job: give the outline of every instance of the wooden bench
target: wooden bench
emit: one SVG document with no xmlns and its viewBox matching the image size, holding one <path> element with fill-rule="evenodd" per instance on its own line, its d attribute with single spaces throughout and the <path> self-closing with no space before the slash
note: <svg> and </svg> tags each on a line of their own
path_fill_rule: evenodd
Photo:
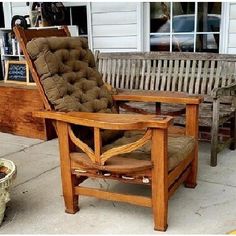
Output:
<svg viewBox="0 0 236 236">
<path fill-rule="evenodd" d="M 227 54 L 197 53 L 188 53 L 176 52 L 172 53 L 166 52 L 128 53 L 101 53 L 97 51 L 95 55 L 97 66 L 99 71 L 102 75 L 105 82 L 115 88 L 133 90 L 165 91 L 182 92 L 195 95 L 204 95 L 204 103 L 200 105 L 199 124 L 200 128 L 206 126 L 211 127 L 211 166 L 217 166 L 217 153 L 227 145 L 234 150 L 236 145 L 236 126 L 235 122 L 236 86 L 236 56 Z M 219 128 L 228 121 L 230 124 L 230 138 L 222 145 L 218 139 L 218 134 Z M 156 112 L 170 110 L 170 106 L 166 107 L 166 103 L 161 106 L 157 102 L 156 107 Z M 173 104 L 171 116 L 178 110 L 184 110 L 183 105 Z M 184 115 L 175 118 L 175 123 L 182 124 Z M 135 108 L 139 110 L 140 106 Z"/>
</svg>

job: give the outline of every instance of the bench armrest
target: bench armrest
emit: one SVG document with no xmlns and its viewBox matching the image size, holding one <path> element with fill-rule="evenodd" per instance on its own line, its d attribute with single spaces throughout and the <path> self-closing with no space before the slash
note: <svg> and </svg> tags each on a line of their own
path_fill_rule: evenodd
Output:
<svg viewBox="0 0 236 236">
<path fill-rule="evenodd" d="M 167 129 L 172 122 L 173 118 L 170 116 L 148 115 L 119 114 L 97 113 L 73 112 L 63 113 L 65 112 L 47 111 L 37 111 L 33 112 L 33 116 L 41 118 L 54 120 L 79 125 L 90 127 L 94 127 L 103 129 L 120 130 L 136 130 L 148 128 L 154 128 Z"/>
<path fill-rule="evenodd" d="M 216 99 L 221 96 L 235 96 L 236 94 L 236 83 L 233 83 L 229 85 L 224 87 L 218 88 L 213 89 L 211 93 L 211 96 L 215 99 Z"/>
<path fill-rule="evenodd" d="M 203 97 L 202 96 L 194 95 L 190 95 L 186 93 L 180 92 L 157 91 L 134 90 L 118 89 L 117 89 L 117 94 L 113 94 L 113 99 L 116 101 L 129 101 L 150 102 L 170 103 L 187 104 L 199 104 L 203 101 Z"/>
</svg>

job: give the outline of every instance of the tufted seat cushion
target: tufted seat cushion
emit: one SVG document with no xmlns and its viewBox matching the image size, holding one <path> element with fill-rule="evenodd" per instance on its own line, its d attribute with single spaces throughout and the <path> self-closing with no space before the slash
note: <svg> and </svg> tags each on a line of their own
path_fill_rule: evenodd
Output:
<svg viewBox="0 0 236 236">
<path fill-rule="evenodd" d="M 193 137 L 183 136 L 173 137 L 169 136 L 168 139 L 168 170 L 171 171 L 193 151 L 195 145 L 195 141 Z M 124 136 L 118 139 L 114 142 L 103 147 L 103 152 L 111 149 L 112 148 L 123 145 L 129 143 L 134 142 L 142 137 L 144 133 L 143 132 L 135 131 L 125 131 Z M 151 141 L 150 141 L 142 147 L 130 153 L 124 154 L 122 154 L 122 157 L 132 158 L 142 160 L 150 160 L 151 154 Z"/>
</svg>

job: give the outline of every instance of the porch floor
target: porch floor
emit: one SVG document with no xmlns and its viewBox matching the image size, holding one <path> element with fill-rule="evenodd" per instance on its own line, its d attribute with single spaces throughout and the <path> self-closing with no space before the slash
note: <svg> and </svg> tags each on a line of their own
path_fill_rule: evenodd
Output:
<svg viewBox="0 0 236 236">
<path fill-rule="evenodd" d="M 108 234 L 148 234 L 159 233 L 153 230 L 153 221 L 151 209 L 123 203 L 99 200 L 94 198 L 80 197 L 80 211 L 74 215 L 64 213 L 64 205 L 61 188 L 60 178 L 59 157 L 57 139 L 45 142 L 40 140 L 21 137 L 8 134 L 0 133 L 0 157 L 12 160 L 17 166 L 18 174 L 14 185 L 11 189 L 11 200 L 8 204 L 5 219 L 0 228 L 0 233 L 15 234 L 93 234 L 99 233 Z M 177 233 L 183 234 L 188 233 L 214 234 L 219 233 L 223 234 L 236 229 L 236 151 L 231 151 L 226 149 L 218 155 L 218 166 L 213 168 L 209 166 L 210 143 L 200 143 L 198 184 L 195 189 L 188 189 L 181 186 L 169 201 L 168 234 Z M 98 185 L 106 189 L 118 189 L 124 191 L 127 189 L 132 192 L 140 192 L 140 187 L 143 194 L 148 194 L 150 189 L 137 186 L 122 186 L 114 182 L 110 183 L 102 181 L 99 182 L 90 180 L 89 185 Z"/>
</svg>

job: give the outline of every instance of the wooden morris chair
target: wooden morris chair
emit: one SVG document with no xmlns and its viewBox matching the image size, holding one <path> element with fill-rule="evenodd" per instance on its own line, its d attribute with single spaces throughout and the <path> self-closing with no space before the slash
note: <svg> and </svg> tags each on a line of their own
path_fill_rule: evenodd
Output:
<svg viewBox="0 0 236 236">
<path fill-rule="evenodd" d="M 91 196 L 103 199 L 130 203 L 152 208 L 154 217 L 154 230 L 166 231 L 167 225 L 168 200 L 183 181 L 187 187 L 194 188 L 196 184 L 198 148 L 197 138 L 198 134 L 198 105 L 202 99 L 197 97 L 180 97 L 174 98 L 171 94 L 162 96 L 161 99 L 186 103 L 187 119 L 186 134 L 182 136 L 168 137 L 168 128 L 171 124 L 172 117 L 166 116 L 134 114 L 117 114 L 115 104 L 112 95 L 105 85 L 96 69 L 93 55 L 88 48 L 86 40 L 76 37 L 58 37 L 34 38 L 35 34 L 30 34 L 30 30 L 24 31 L 18 28 L 15 32 L 18 38 L 34 79 L 40 91 L 47 110 L 36 112 L 35 116 L 55 121 L 59 140 L 62 186 L 66 212 L 74 214 L 79 210 L 78 203 L 78 196 L 82 195 Z M 79 185 L 88 178 L 96 178 L 117 180 L 123 183 L 130 183 L 148 185 L 151 189 L 151 197 L 146 197 L 138 195 L 123 194 L 87 187 Z"/>
</svg>

